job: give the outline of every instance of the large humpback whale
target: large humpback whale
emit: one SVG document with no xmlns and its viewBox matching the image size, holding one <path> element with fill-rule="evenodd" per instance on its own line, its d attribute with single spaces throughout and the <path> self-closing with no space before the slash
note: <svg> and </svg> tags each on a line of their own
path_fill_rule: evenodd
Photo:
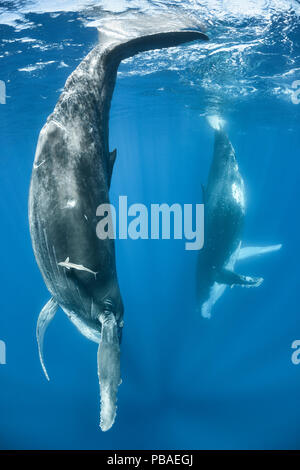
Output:
<svg viewBox="0 0 300 470">
<path fill-rule="evenodd" d="M 115 419 L 117 389 L 120 382 L 120 344 L 123 321 L 123 306 L 116 273 L 114 243 L 112 239 L 100 240 L 96 234 L 96 210 L 99 205 L 109 203 L 109 190 L 116 151 L 109 152 L 109 110 L 119 64 L 124 59 L 146 50 L 175 46 L 191 41 L 208 39 L 206 35 L 183 24 L 176 26 L 165 21 L 153 23 L 151 18 L 148 24 L 149 28 L 141 33 L 140 20 L 131 34 L 124 34 L 115 29 L 113 34 L 103 33 L 98 45 L 92 50 L 69 77 L 53 112 L 40 132 L 35 157 L 30 187 L 29 208 L 30 230 L 35 257 L 51 297 L 40 313 L 37 325 L 37 335 L 41 364 L 48 379 L 43 357 L 43 342 L 45 331 L 59 306 L 84 336 L 98 343 L 98 370 L 101 399 L 100 427 L 105 431 L 111 427 Z"/>
<path fill-rule="evenodd" d="M 203 188 L 203 192 L 205 208 L 205 235 L 204 248 L 199 252 L 197 270 L 197 303 L 203 317 L 210 318 L 212 308 L 228 286 L 232 287 L 236 285 L 247 287 L 257 287 L 263 282 L 262 278 L 240 275 L 234 271 L 236 262 L 257 255 L 279 250 L 282 245 L 276 245 L 261 247 L 242 247 L 242 233 L 245 214 L 245 193 L 244 182 L 239 170 L 233 147 L 224 130 L 224 122 L 217 116 L 209 117 L 209 121 L 215 132 L 214 154 L 212 163 L 210 168 L 207 186 Z"/>
</svg>

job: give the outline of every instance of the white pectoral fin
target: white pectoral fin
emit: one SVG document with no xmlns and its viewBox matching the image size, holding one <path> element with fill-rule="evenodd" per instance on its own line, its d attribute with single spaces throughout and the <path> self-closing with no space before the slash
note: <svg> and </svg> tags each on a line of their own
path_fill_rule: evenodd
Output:
<svg viewBox="0 0 300 470">
<path fill-rule="evenodd" d="M 201 307 L 201 314 L 203 318 L 207 318 L 207 319 L 211 318 L 212 310 L 214 306 L 218 299 L 222 296 L 225 291 L 227 286 L 224 284 L 222 284 L 215 282 L 212 287 L 210 293 L 209 299 L 205 302 L 203 304 Z"/>
<path fill-rule="evenodd" d="M 239 253 L 238 260 L 243 260 L 251 257 L 273 252 L 280 250 L 282 246 L 281 244 L 276 244 L 278 245 L 274 245 L 262 247 L 245 247 L 241 248 Z"/>
<path fill-rule="evenodd" d="M 40 361 L 47 380 L 50 380 L 45 366 L 43 355 L 43 348 L 44 336 L 47 329 L 50 323 L 53 319 L 58 308 L 58 304 L 52 297 L 43 308 L 40 313 L 38 318 L 36 330 L 36 334 L 38 346 Z"/>
<path fill-rule="evenodd" d="M 114 422 L 116 414 L 117 391 L 121 381 L 120 378 L 120 349 L 117 325 L 114 315 L 112 313 L 99 316 L 102 328 L 101 333 L 101 338 L 98 350 L 98 373 L 100 389 L 101 401 L 100 426 L 103 432 L 110 429 Z"/>
</svg>

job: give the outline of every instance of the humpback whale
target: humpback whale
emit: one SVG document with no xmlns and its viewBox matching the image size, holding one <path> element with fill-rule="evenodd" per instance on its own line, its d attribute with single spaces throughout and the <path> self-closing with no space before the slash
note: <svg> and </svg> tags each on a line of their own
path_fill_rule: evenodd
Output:
<svg viewBox="0 0 300 470">
<path fill-rule="evenodd" d="M 123 304 L 118 283 L 115 260 L 114 241 L 110 238 L 100 240 L 96 234 L 96 210 L 99 204 L 109 204 L 109 191 L 114 163 L 116 158 L 116 150 L 109 152 L 109 112 L 119 64 L 124 59 L 146 50 L 170 47 L 197 40 L 208 40 L 207 36 L 196 28 L 192 29 L 181 20 L 179 27 L 172 22 L 153 22 L 151 17 L 144 29 L 140 19 L 130 33 L 113 28 L 108 32 L 104 27 L 99 42 L 69 77 L 54 110 L 48 118 L 39 135 L 31 178 L 29 201 L 29 223 L 33 249 L 36 260 L 51 297 L 40 313 L 37 324 L 37 337 L 40 359 L 45 375 L 49 379 L 43 359 L 43 341 L 46 330 L 59 306 L 82 334 L 99 344 L 98 351 L 98 372 L 101 398 L 100 427 L 104 432 L 113 425 L 116 413 L 117 390 L 120 383 L 120 345 L 123 322 Z"/>
<path fill-rule="evenodd" d="M 207 119 L 215 132 L 214 153 L 206 187 L 202 186 L 205 209 L 204 247 L 199 253 L 198 257 L 196 281 L 197 289 L 197 305 L 203 317 L 210 318 L 212 309 L 217 300 L 221 297 L 227 286 L 233 287 L 237 285 L 245 287 L 259 287 L 264 280 L 260 277 L 247 276 L 236 273 L 234 269 L 237 262 L 251 257 L 279 250 L 281 246 L 280 244 L 261 247 L 242 247 L 242 235 L 245 212 L 245 191 L 243 178 L 240 173 L 233 146 L 224 130 L 224 121 L 217 116 L 212 116 Z"/>
</svg>

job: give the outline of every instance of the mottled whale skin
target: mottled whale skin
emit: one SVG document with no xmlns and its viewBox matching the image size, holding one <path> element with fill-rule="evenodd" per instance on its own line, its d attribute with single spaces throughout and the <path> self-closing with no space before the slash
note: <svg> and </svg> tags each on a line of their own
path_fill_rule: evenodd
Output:
<svg viewBox="0 0 300 470">
<path fill-rule="evenodd" d="M 263 278 L 240 275 L 233 271 L 237 261 L 261 254 L 279 250 L 282 245 L 276 245 L 261 247 L 241 247 L 244 221 L 246 209 L 244 181 L 240 173 L 234 149 L 223 127 L 225 123 L 219 118 L 215 116 L 208 119 L 214 130 L 215 136 L 213 160 L 210 169 L 207 185 L 203 190 L 205 209 L 205 239 L 203 249 L 199 252 L 197 268 L 197 305 L 203 317 L 210 318 L 212 308 L 228 286 L 232 287 L 236 285 L 247 287 L 257 287 L 263 282 Z"/>
<path fill-rule="evenodd" d="M 121 60 L 147 50 L 174 46 L 191 41 L 208 39 L 204 33 L 192 30 L 171 30 L 162 25 L 165 30 L 152 34 L 144 34 L 123 41 L 118 37 L 108 37 L 94 48 L 68 78 L 63 91 L 53 112 L 42 129 L 38 141 L 31 180 L 29 202 L 29 219 L 32 244 L 36 260 L 51 297 L 40 313 L 37 326 L 37 336 L 41 362 L 47 379 L 48 375 L 43 360 L 43 340 L 46 329 L 59 306 L 86 337 L 98 343 L 98 370 L 101 399 L 100 427 L 104 431 L 112 427 L 116 412 L 117 389 L 120 382 L 120 345 L 123 322 L 123 304 L 118 283 L 115 259 L 114 241 L 110 239 L 100 240 L 96 234 L 96 226 L 99 221 L 96 217 L 96 209 L 101 204 L 109 203 L 109 191 L 116 151 L 109 152 L 109 110 L 119 64 Z"/>
</svg>

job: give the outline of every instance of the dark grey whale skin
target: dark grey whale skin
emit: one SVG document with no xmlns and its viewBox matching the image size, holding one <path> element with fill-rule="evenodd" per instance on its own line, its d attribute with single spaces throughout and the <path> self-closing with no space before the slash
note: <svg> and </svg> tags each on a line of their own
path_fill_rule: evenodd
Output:
<svg viewBox="0 0 300 470">
<path fill-rule="evenodd" d="M 109 189 L 115 156 L 115 152 L 109 153 L 109 110 L 119 64 L 121 60 L 147 50 L 174 46 L 191 41 L 208 39 L 206 35 L 197 31 L 169 31 L 136 38 L 123 43 L 114 42 L 96 46 L 87 56 L 70 76 L 55 108 L 41 131 L 38 142 L 32 174 L 29 201 L 29 221 L 32 244 L 36 260 L 46 285 L 52 297 L 51 308 L 46 306 L 40 323 L 41 329 L 45 329 L 51 318 L 48 310 L 60 306 L 85 336 L 95 341 L 100 342 L 101 328 L 107 317 L 117 324 L 119 341 L 123 315 L 123 305 L 117 278 L 114 244 L 112 239 L 100 240 L 96 234 L 96 226 L 100 219 L 96 217 L 96 209 L 100 204 L 109 203 Z M 97 273 L 96 277 L 88 272 L 76 269 L 67 269 L 57 263 L 63 262 L 68 258 L 74 264 L 81 265 Z"/>
<path fill-rule="evenodd" d="M 123 314 L 123 306 L 118 285 L 115 263 L 114 241 L 109 239 L 101 240 L 96 236 L 96 225 L 99 220 L 96 216 L 96 209 L 101 204 L 109 202 L 109 189 L 113 163 L 108 148 L 109 129 L 108 128 L 110 104 L 115 84 L 117 69 L 121 60 L 144 50 L 167 47 L 198 39 L 206 39 L 205 35 L 196 31 L 181 31 L 153 35 L 132 40 L 124 44 L 112 45 L 103 50 L 100 44 L 95 47 L 68 79 L 63 92 L 53 112 L 48 118 L 39 138 L 35 160 L 37 168 L 33 170 L 30 189 L 29 214 L 31 238 L 36 259 L 48 289 L 59 305 L 74 312 L 91 328 L 100 331 L 100 324 L 98 318 L 101 311 L 113 311 L 119 325 Z M 68 258 L 74 264 L 80 264 L 98 273 L 96 278 L 88 272 L 72 269 L 68 271 L 56 264 Z M 76 201 L 75 207 L 68 207 L 68 201 Z"/>
</svg>

